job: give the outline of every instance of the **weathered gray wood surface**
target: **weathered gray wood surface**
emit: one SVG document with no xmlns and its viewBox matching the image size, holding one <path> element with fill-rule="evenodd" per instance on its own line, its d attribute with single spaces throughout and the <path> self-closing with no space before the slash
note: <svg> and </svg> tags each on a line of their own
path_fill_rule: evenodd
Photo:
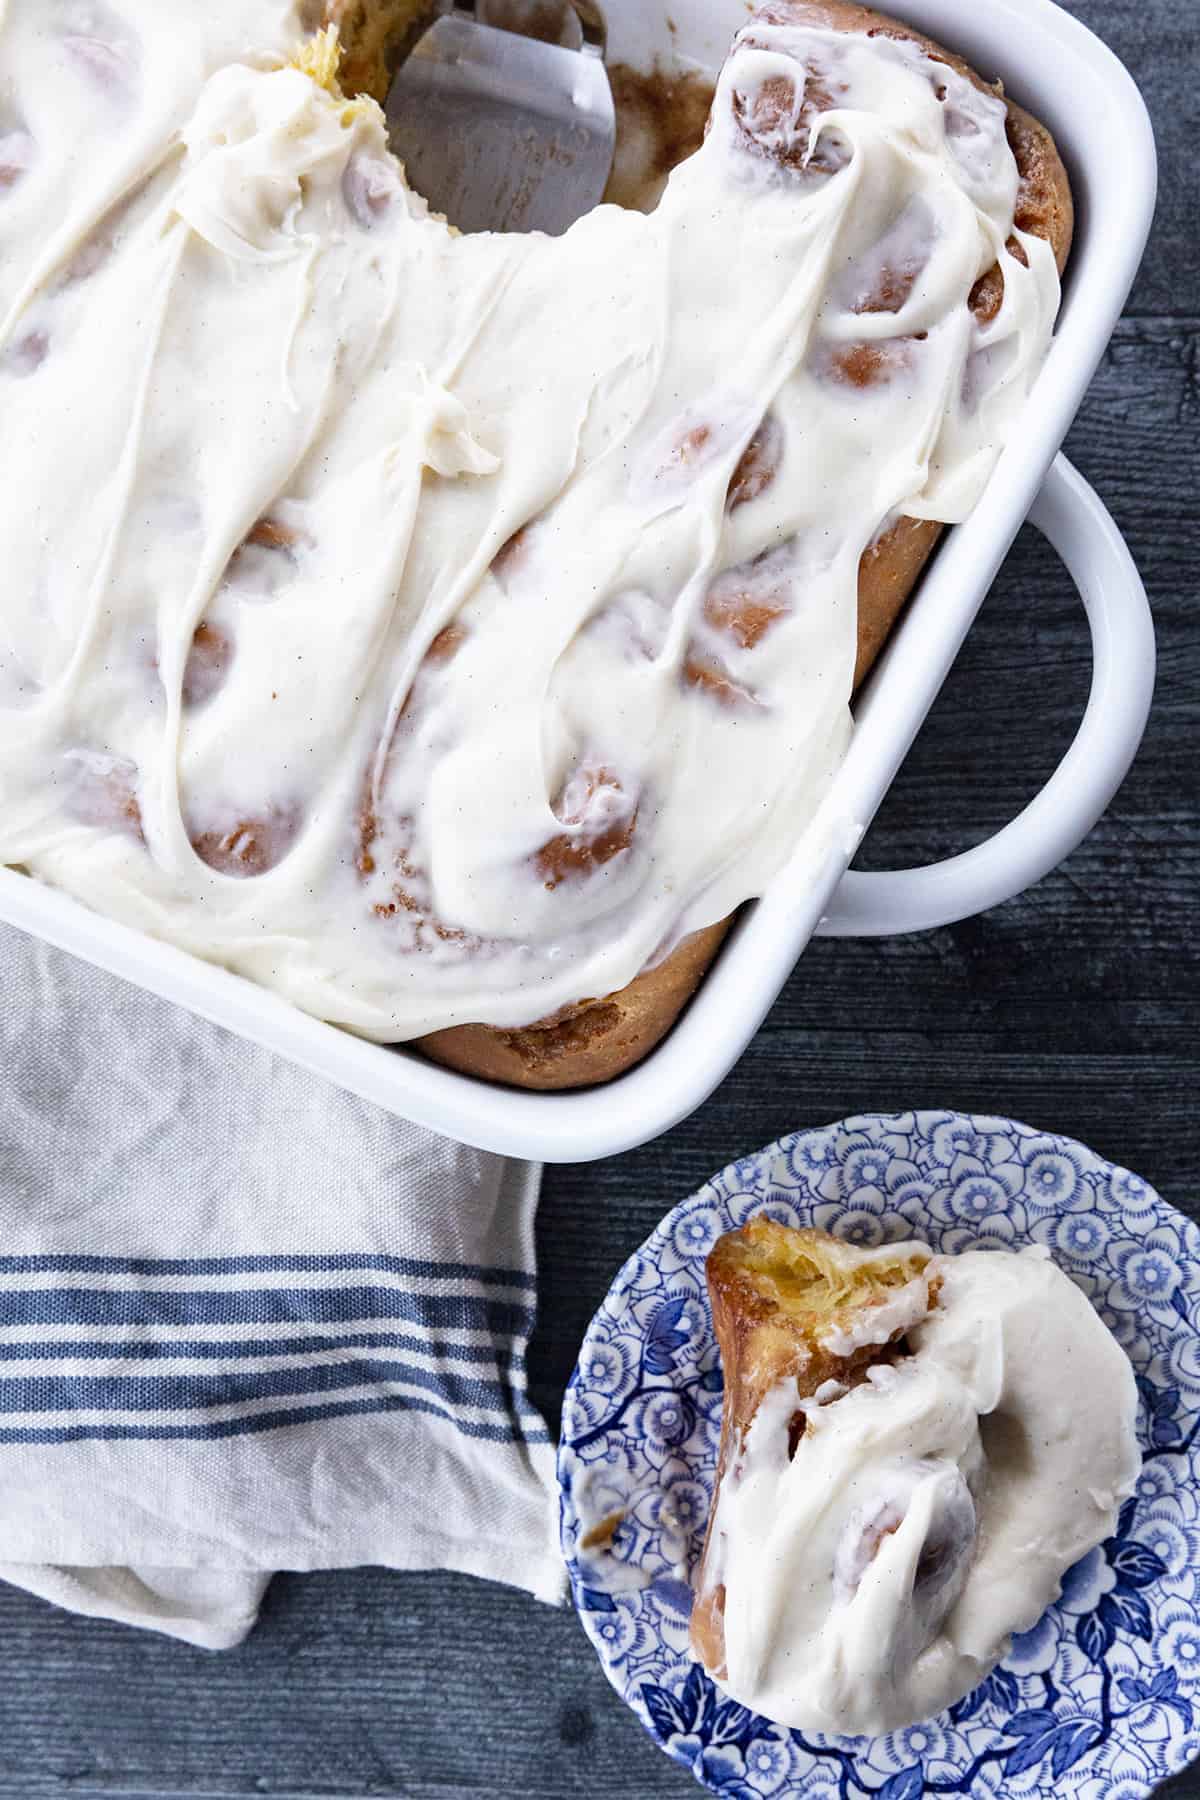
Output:
<svg viewBox="0 0 1200 1800">
<path fill-rule="evenodd" d="M 616 1268 L 671 1204 L 728 1159 L 789 1129 L 862 1110 L 934 1105 L 1002 1112 L 1074 1135 L 1153 1180 L 1173 1202 L 1197 1211 L 1196 1130 L 1197 644 L 1196 436 L 1200 420 L 1200 202 L 1195 159 L 1197 12 L 1193 0 L 1073 0 L 1073 8 L 1127 60 L 1149 98 L 1159 137 L 1164 188 L 1155 239 L 1128 311 L 1069 443 L 1069 452 L 1111 505 L 1144 572 L 1156 612 L 1162 664 L 1154 722 L 1137 766 L 1106 820 L 1068 864 L 1031 894 L 987 917 L 913 940 L 814 944 L 749 1054 L 708 1107 L 662 1142 L 603 1166 L 550 1171 L 541 1215 L 542 1321 L 533 1361 L 538 1398 L 554 1416 L 582 1331 Z M 257 1633 L 239 1654 L 216 1658 L 118 1628 L 72 1619 L 0 1588 L 0 1796 L 404 1796 L 406 1800 L 489 1800 L 586 1795 L 595 1800 L 685 1796 L 698 1791 L 650 1745 L 608 1687 L 574 1617 L 468 1579 L 358 1573 L 278 1580 Z M 958 849 L 1006 820 L 1030 796 L 1067 741 L 1087 690 L 1088 652 L 1082 616 L 1053 557 L 1030 532 L 1021 541 L 871 837 L 865 860 L 882 867 Z M 1169 1792 L 1200 1800 L 1196 1771 Z"/>
</svg>

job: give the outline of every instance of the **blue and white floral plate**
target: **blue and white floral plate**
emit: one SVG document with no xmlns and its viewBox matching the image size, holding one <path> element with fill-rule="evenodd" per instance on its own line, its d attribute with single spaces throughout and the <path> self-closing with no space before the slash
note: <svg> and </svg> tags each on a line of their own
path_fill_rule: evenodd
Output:
<svg viewBox="0 0 1200 1800">
<path fill-rule="evenodd" d="M 612 1683 L 665 1751 L 726 1800 L 772 1795 L 810 1800 L 917 1800 L 923 1795 L 1079 1796 L 1091 1800 L 1137 1800 L 1200 1755 L 1200 1232 L 1140 1180 L 1071 1141 L 998 1118 L 926 1112 L 863 1117 L 786 1138 L 728 1168 L 673 1212 L 624 1267 L 589 1330 L 565 1402 L 559 1463 L 562 1541 L 578 1612 Z M 1112 1538 L 1070 1570 L 1060 1599 L 978 1690 L 932 1722 L 874 1739 L 812 1736 L 776 1726 L 724 1697 L 688 1655 L 689 1570 L 700 1551 L 714 1476 L 723 1388 L 704 1280 L 704 1258 L 718 1235 L 762 1210 L 788 1224 L 813 1224 L 865 1245 L 914 1236 L 942 1251 L 1042 1242 L 1089 1296 L 1130 1355 L 1138 1377 L 1145 1470 Z"/>
</svg>

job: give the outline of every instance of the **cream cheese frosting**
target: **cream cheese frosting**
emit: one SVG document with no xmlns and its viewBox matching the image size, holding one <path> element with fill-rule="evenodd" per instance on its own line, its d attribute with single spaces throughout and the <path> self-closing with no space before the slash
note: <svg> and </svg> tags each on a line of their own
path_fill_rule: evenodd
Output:
<svg viewBox="0 0 1200 1800">
<path fill-rule="evenodd" d="M 908 43 L 758 22 L 741 35 L 720 78 L 706 145 L 674 173 L 650 217 L 601 206 L 561 238 L 456 235 L 407 188 L 375 105 L 340 98 L 289 0 L 5 0 L 0 7 L 0 489 L 7 568 L 0 618 L 0 856 L 112 915 L 276 988 L 312 1013 L 385 1040 L 459 1023 L 525 1024 L 583 996 L 617 990 L 688 932 L 725 916 L 794 858 L 795 880 L 812 879 L 838 826 L 830 786 L 848 740 L 859 557 L 896 515 L 959 521 L 976 501 L 1046 351 L 1060 292 L 1051 248 L 1012 226 L 1018 181 L 1001 102 Z M 1003 307 L 985 326 L 964 302 L 973 281 L 999 260 Z"/>
<path fill-rule="evenodd" d="M 789 1461 L 789 1423 L 797 1409 L 795 1380 L 782 1382 L 765 1396 L 721 1482 L 706 1580 L 724 1583 L 725 1686 L 740 1702 L 787 1726 L 848 1734 L 884 1732 L 931 1716 L 971 1690 L 1005 1654 L 1013 1633 L 1031 1628 L 1059 1591 L 1066 1569 L 1115 1529 L 1120 1502 L 1134 1490 L 1141 1463 L 1135 1432 L 1137 1397 L 1131 1364 L 1082 1293 L 1039 1246 L 1020 1252 L 972 1252 L 931 1259 L 925 1274 L 941 1278 L 936 1304 L 926 1312 L 924 1300 L 903 1321 L 912 1355 L 871 1367 L 866 1380 L 848 1390 L 832 1383 L 802 1405 L 806 1426 Z"/>
</svg>

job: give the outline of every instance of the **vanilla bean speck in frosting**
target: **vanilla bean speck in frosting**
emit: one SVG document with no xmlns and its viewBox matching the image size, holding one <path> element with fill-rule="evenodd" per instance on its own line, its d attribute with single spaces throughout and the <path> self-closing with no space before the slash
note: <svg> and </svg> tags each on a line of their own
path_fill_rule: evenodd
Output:
<svg viewBox="0 0 1200 1800">
<path fill-rule="evenodd" d="M 1043 360 L 1060 294 L 1050 245 L 1013 227 L 1018 181 L 1001 101 L 909 42 L 757 21 L 742 33 L 721 76 L 704 147 L 674 172 L 653 215 L 600 207 L 562 237 L 453 234 L 407 187 L 374 104 L 342 98 L 330 39 L 311 40 L 288 0 L 7 0 L 0 7 L 0 491 L 6 564 L 0 611 L 0 856 L 102 911 L 274 987 L 311 1012 L 380 1039 L 402 1039 L 463 1021 L 520 1026 L 582 996 L 616 991 L 688 932 L 727 916 L 794 856 L 797 881 L 816 872 L 836 823 L 827 797 L 848 739 L 859 558 L 896 516 L 960 521 L 977 498 Z M 1004 302 L 986 322 L 966 304 L 973 282 L 999 261 Z"/>
</svg>

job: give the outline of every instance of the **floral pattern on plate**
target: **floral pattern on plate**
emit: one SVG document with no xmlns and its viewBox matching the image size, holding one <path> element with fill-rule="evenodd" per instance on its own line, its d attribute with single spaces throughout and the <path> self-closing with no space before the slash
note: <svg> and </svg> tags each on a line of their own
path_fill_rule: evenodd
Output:
<svg viewBox="0 0 1200 1800">
<path fill-rule="evenodd" d="M 1200 1754 L 1200 1232 L 1140 1179 L 1072 1142 L 998 1117 L 911 1113 L 861 1117 L 791 1136 L 730 1166 L 672 1212 L 622 1270 L 590 1328 L 565 1400 L 559 1460 L 562 1541 L 578 1612 L 612 1683 L 664 1750 L 725 1800 L 774 1795 L 783 1800 L 919 1800 L 925 1795 L 1077 1796 L 1079 1800 L 1137 1800 Z M 865 1246 L 916 1236 L 943 1252 L 1041 1242 L 1082 1289 L 1128 1352 L 1137 1373 L 1144 1468 L 1136 1493 L 1123 1507 L 1115 1535 L 1070 1569 L 1057 1601 L 977 1690 L 934 1720 L 875 1739 L 809 1735 L 772 1724 L 724 1696 L 688 1655 L 689 1573 L 701 1549 L 716 1465 L 723 1388 L 703 1269 L 716 1236 L 763 1210 L 788 1225 L 817 1225 Z"/>
</svg>

